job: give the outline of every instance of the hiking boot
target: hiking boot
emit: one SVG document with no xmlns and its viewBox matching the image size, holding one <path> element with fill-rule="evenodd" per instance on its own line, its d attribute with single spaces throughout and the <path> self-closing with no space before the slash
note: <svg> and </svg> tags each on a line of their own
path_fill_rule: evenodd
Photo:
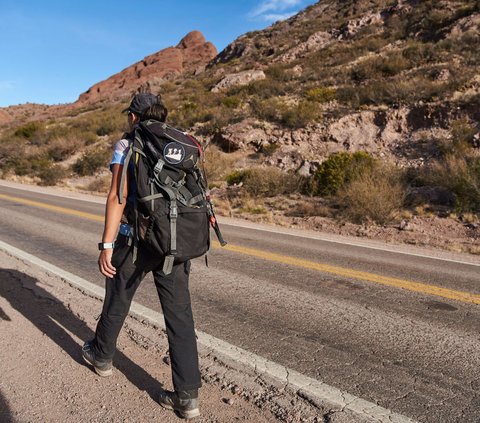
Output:
<svg viewBox="0 0 480 423">
<path fill-rule="evenodd" d="M 182 391 L 176 392 L 166 391 L 162 391 L 159 396 L 159 404 L 163 407 L 175 411 L 178 416 L 184 419 L 190 419 L 200 415 L 197 389 L 194 391 Z"/>
<path fill-rule="evenodd" d="M 85 362 L 93 366 L 95 371 L 99 376 L 106 377 L 112 375 L 112 360 L 104 360 L 96 359 L 93 347 L 92 341 L 86 341 L 82 348 L 82 356 Z"/>
</svg>

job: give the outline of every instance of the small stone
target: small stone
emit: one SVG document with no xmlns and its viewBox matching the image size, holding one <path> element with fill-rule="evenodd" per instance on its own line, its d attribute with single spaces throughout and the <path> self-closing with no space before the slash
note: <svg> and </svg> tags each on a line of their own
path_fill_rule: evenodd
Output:
<svg viewBox="0 0 480 423">
<path fill-rule="evenodd" d="M 408 220 L 404 219 L 405 220 L 402 220 L 398 226 L 399 231 L 400 230 L 404 230 L 407 229 L 408 225 Z"/>
<path fill-rule="evenodd" d="M 223 401 L 225 404 L 232 405 L 234 404 L 234 402 L 233 398 L 223 398 Z"/>
<path fill-rule="evenodd" d="M 165 356 L 163 359 L 163 361 L 165 364 L 170 365 L 170 358 L 169 356 Z"/>
</svg>

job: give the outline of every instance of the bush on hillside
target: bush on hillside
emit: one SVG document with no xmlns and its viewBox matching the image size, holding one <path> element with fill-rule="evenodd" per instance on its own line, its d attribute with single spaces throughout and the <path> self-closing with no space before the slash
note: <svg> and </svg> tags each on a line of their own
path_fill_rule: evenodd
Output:
<svg viewBox="0 0 480 423">
<path fill-rule="evenodd" d="M 42 130 L 44 127 L 43 123 L 34 121 L 36 122 L 29 122 L 19 127 L 15 130 L 14 135 L 17 137 L 22 137 L 29 140 L 33 138 L 34 135 L 38 134 L 38 132 Z"/>
<path fill-rule="evenodd" d="M 234 165 L 236 158 L 230 154 L 222 152 L 217 146 L 211 144 L 205 149 L 204 154 L 205 158 L 204 167 L 206 177 L 209 183 L 224 180 L 231 171 Z"/>
<path fill-rule="evenodd" d="M 309 90 L 305 93 L 305 98 L 309 101 L 321 103 L 325 103 L 331 101 L 335 99 L 336 91 L 333 87 L 317 87 Z"/>
<path fill-rule="evenodd" d="M 57 165 L 50 165 L 38 171 L 37 175 L 41 180 L 40 185 L 47 186 L 54 186 L 60 181 L 67 176 L 67 170 Z"/>
<path fill-rule="evenodd" d="M 460 213 L 480 213 L 480 158 L 469 155 L 461 154 L 447 154 L 447 155 L 423 168 L 410 170 L 410 175 L 411 183 L 416 186 L 441 187 L 452 193 L 455 199 L 455 209 Z"/>
<path fill-rule="evenodd" d="M 348 183 L 353 181 L 363 173 L 372 169 L 376 160 L 366 152 L 360 151 L 355 153 L 341 152 L 330 155 L 319 167 L 312 177 L 309 186 L 309 193 L 313 195 L 321 195 L 325 196 L 334 195 L 343 187 Z"/>
<path fill-rule="evenodd" d="M 301 128 L 320 119 L 322 115 L 320 105 L 316 102 L 303 100 L 296 104 L 289 105 L 282 101 L 276 98 L 270 98 L 272 99 L 262 100 L 254 99 L 250 104 L 251 109 L 257 118 L 268 121 L 278 123 L 286 127 L 294 129 Z"/>
<path fill-rule="evenodd" d="M 281 112 L 280 123 L 289 128 L 296 129 L 304 127 L 307 125 L 320 120 L 322 113 L 320 106 L 317 102 L 307 101 L 300 101 L 297 105 L 289 106 L 285 106 Z"/>
<path fill-rule="evenodd" d="M 255 197 L 268 197 L 295 192 L 299 192 L 303 183 L 303 179 L 294 174 L 282 172 L 280 169 L 273 167 L 253 167 L 253 168 L 241 170 L 236 170 L 230 173 L 226 178 L 227 183 L 230 185 L 241 183 L 244 190 L 249 194 Z"/>
<path fill-rule="evenodd" d="M 75 162 L 72 167 L 73 171 L 80 176 L 89 176 L 95 174 L 99 169 L 103 167 L 107 167 L 110 157 L 110 151 L 103 149 L 99 149 L 84 153 L 82 157 Z"/>
<path fill-rule="evenodd" d="M 404 204 L 406 193 L 406 188 L 400 172 L 393 167 L 377 164 L 374 166 L 369 166 L 355 178 L 344 184 L 338 191 L 336 198 L 341 209 L 341 214 L 347 219 L 355 223 L 362 223 L 372 221 L 378 224 L 385 224 L 390 222 L 397 217 Z"/>
</svg>

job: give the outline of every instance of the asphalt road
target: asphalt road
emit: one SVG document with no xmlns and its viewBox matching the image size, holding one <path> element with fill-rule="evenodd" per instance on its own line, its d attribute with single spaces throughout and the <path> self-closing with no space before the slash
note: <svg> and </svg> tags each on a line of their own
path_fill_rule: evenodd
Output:
<svg viewBox="0 0 480 423">
<path fill-rule="evenodd" d="M 422 422 L 480 422 L 480 338 L 479 333 L 480 261 L 473 257 L 449 259 L 408 254 L 390 246 L 372 248 L 302 236 L 301 232 L 288 234 L 251 227 L 239 227 L 226 220 L 222 227 L 229 249 L 213 248 L 209 255 L 209 268 L 201 258 L 194 261 L 191 283 L 192 300 L 198 329 L 350 393 Z M 101 237 L 103 209 L 102 204 L 0 186 L 0 236 L 1 240 L 92 282 L 102 285 L 103 281 L 96 268 L 97 244 Z M 160 310 L 153 283 L 147 278 L 138 291 L 136 301 L 153 309 Z"/>
</svg>

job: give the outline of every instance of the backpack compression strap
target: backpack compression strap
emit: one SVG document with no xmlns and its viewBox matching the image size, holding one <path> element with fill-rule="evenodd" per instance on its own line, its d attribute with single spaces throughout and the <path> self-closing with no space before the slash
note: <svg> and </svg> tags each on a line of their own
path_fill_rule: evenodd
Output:
<svg viewBox="0 0 480 423">
<path fill-rule="evenodd" d="M 177 245 L 177 223 L 178 211 L 176 201 L 176 193 L 169 187 L 164 186 L 162 188 L 169 198 L 170 202 L 169 218 L 170 222 L 170 254 L 166 256 L 164 260 L 163 271 L 165 275 L 171 274 L 173 267 L 174 261 L 174 257 L 178 251 L 176 251 Z"/>
</svg>

